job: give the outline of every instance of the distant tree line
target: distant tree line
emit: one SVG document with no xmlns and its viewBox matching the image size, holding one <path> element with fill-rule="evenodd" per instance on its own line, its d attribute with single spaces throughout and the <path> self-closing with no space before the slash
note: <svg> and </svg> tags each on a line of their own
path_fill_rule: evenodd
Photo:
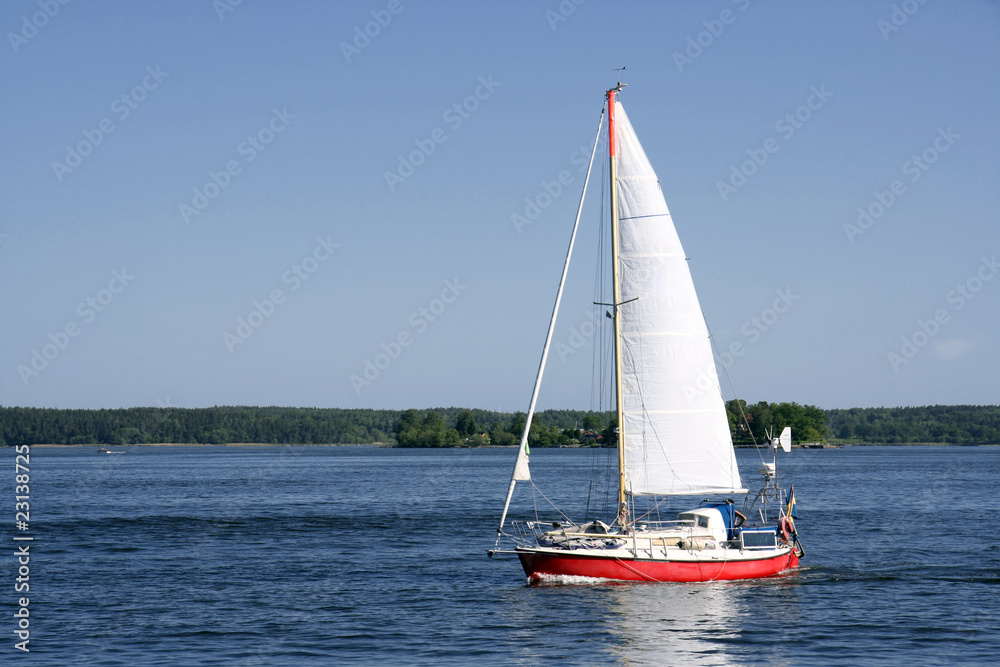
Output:
<svg viewBox="0 0 1000 667">
<path fill-rule="evenodd" d="M 454 427 L 436 410 L 420 411 L 410 408 L 401 414 L 395 430 L 396 442 L 403 447 L 502 446 L 517 445 L 522 437 L 526 421 L 526 414 L 520 411 L 511 415 L 479 411 L 479 423 L 474 410 L 462 409 L 454 415 Z M 535 413 L 529 430 L 528 443 L 530 447 L 551 447 L 577 445 L 603 446 L 613 444 L 615 418 L 611 415 L 591 412 L 552 410 Z"/>
<path fill-rule="evenodd" d="M 524 412 L 508 413 L 451 407 L 428 410 L 384 410 L 232 406 L 190 409 L 173 407 L 94 410 L 0 407 L 0 445 L 43 444 L 72 444 L 119 445 L 155 443 L 226 444 L 244 442 L 275 444 L 395 444 L 406 447 L 511 446 L 519 443 L 527 417 Z M 794 442 L 824 442 L 892 444 L 921 443 L 968 444 L 1000 444 L 1000 406 L 936 406 L 905 408 L 858 408 L 825 411 L 813 406 L 788 403 L 729 401 L 726 406 L 734 444 L 766 443 L 770 433 L 776 437 L 784 426 L 791 426 Z M 548 410 L 534 414 L 527 443 L 532 447 L 581 446 L 614 446 L 617 442 L 615 413 L 566 410 Z"/>
<path fill-rule="evenodd" d="M 0 445 L 41 444 L 93 444 L 116 445 L 156 443 L 224 444 L 236 442 L 279 444 L 335 444 L 389 442 L 400 412 L 391 410 L 354 410 L 280 407 L 142 408 L 94 410 L 0 407 Z"/>
<path fill-rule="evenodd" d="M 1000 406 L 981 406 L 963 405 L 949 406 L 937 406 L 886 408 L 858 408 L 826 410 L 827 423 L 832 433 L 834 442 L 894 444 L 919 443 L 970 444 L 1000 444 Z"/>
</svg>

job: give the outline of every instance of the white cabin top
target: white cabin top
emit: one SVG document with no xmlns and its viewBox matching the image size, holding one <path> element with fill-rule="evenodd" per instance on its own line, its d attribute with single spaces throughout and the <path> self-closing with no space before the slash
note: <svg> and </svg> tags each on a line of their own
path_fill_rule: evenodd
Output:
<svg viewBox="0 0 1000 667">
<path fill-rule="evenodd" d="M 716 508 L 709 507 L 705 507 L 679 513 L 678 519 L 682 521 L 693 521 L 694 535 L 710 535 L 716 540 L 722 542 L 727 540 L 727 531 L 721 511 Z"/>
</svg>

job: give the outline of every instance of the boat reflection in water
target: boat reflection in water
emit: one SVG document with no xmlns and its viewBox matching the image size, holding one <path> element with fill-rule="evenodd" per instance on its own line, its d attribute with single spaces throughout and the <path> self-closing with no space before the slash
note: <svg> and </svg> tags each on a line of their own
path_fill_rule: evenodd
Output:
<svg viewBox="0 0 1000 667">
<path fill-rule="evenodd" d="M 727 653 L 727 648 L 740 639 L 737 594 L 732 584 L 723 583 L 669 585 L 633 585 L 617 587 L 608 592 L 614 612 L 612 625 L 617 626 L 622 641 L 614 643 L 615 658 L 626 664 L 641 665 L 728 665 L 737 664 Z"/>
<path fill-rule="evenodd" d="M 632 665 L 704 665 L 721 666 L 751 663 L 774 665 L 792 664 L 795 660 L 791 648 L 780 641 L 780 633 L 797 615 L 798 586 L 794 578 L 779 577 L 766 581 L 655 585 L 626 585 L 609 587 L 609 626 L 616 629 L 620 641 L 613 641 L 609 649 L 615 662 Z M 754 598 L 766 598 L 767 603 L 762 605 Z"/>
<path fill-rule="evenodd" d="M 787 575 L 764 579 L 737 581 L 657 584 L 609 581 L 576 577 L 554 577 L 532 586 L 504 590 L 498 607 L 499 625 L 521 628 L 526 633 L 551 633 L 560 637 L 550 653 L 514 641 L 508 645 L 512 662 L 586 664 L 727 666 L 751 664 L 788 665 L 795 664 L 795 647 L 786 642 L 789 628 L 797 626 L 800 615 L 800 576 Z M 578 650 L 571 655 L 564 654 L 568 643 Z"/>
</svg>

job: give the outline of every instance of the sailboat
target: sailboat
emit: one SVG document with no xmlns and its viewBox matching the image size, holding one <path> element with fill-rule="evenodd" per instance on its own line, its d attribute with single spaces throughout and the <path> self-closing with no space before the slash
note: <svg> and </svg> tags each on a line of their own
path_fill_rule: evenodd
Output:
<svg viewBox="0 0 1000 667">
<path fill-rule="evenodd" d="M 625 83 L 608 90 L 583 190 L 585 197 L 606 111 L 608 124 L 613 302 L 604 304 L 613 323 L 615 392 L 617 420 L 617 506 L 611 523 L 595 520 L 576 522 L 561 514 L 558 521 L 506 521 L 516 483 L 530 481 L 528 437 L 583 207 L 581 197 L 526 420 L 497 533 L 497 543 L 489 555 L 517 555 L 529 582 L 578 578 L 654 582 L 684 582 L 745 579 L 773 576 L 796 567 L 804 553 L 794 527 L 794 488 L 788 494 L 777 482 L 777 450 L 791 451 L 791 430 L 786 427 L 778 437 L 770 438 L 772 461 L 761 459 L 762 489 L 752 496 L 741 479 L 714 360 L 710 337 L 683 250 L 655 173 L 618 98 Z M 664 520 L 662 509 L 674 496 L 714 497 Z M 741 503 L 729 496 L 743 496 Z"/>
</svg>

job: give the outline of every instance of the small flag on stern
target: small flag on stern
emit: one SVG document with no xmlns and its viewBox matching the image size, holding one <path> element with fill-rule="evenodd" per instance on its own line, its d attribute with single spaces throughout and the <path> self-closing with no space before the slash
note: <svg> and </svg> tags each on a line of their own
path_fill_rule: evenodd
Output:
<svg viewBox="0 0 1000 667">
<path fill-rule="evenodd" d="M 797 511 L 796 501 L 794 495 L 794 486 L 790 486 L 789 498 L 786 510 L 786 515 L 793 518 L 798 518 Z"/>
</svg>

